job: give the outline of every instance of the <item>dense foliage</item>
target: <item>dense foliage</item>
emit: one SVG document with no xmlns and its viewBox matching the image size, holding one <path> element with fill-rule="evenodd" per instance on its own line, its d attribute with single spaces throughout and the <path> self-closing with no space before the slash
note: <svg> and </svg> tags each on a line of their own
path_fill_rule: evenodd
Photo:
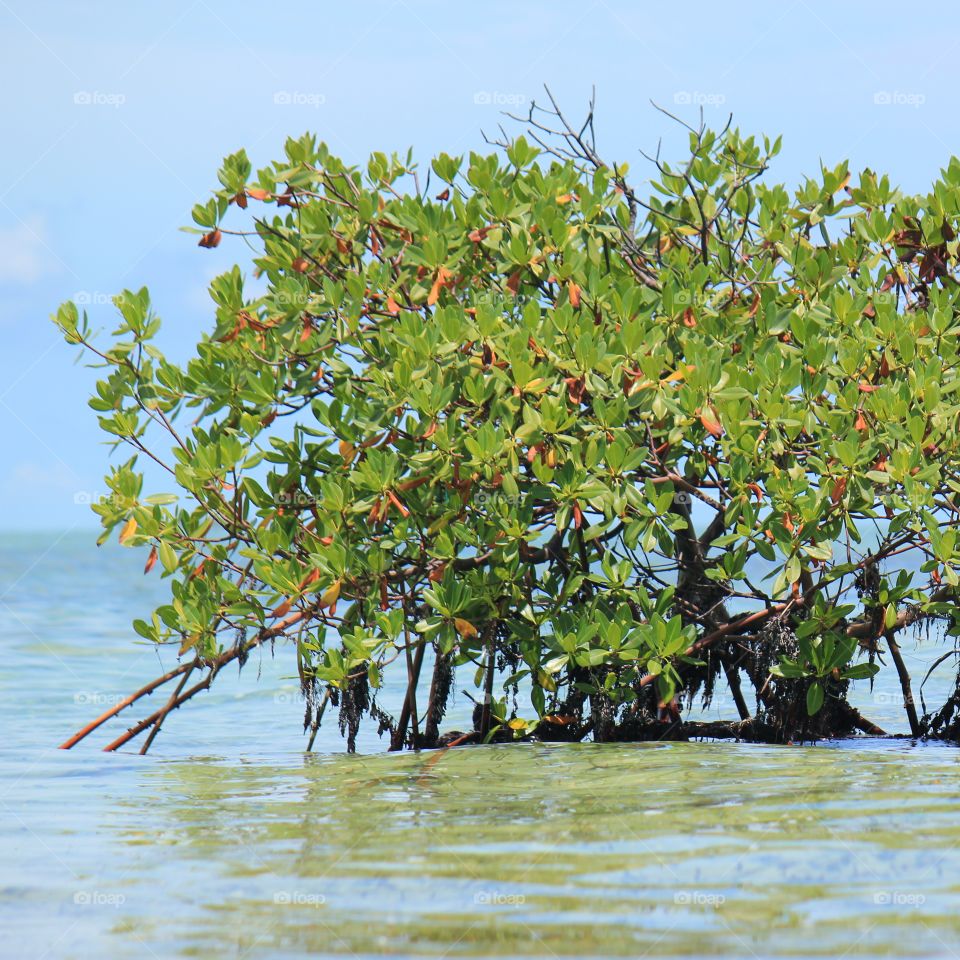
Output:
<svg viewBox="0 0 960 960">
<path fill-rule="evenodd" d="M 168 363 L 154 343 L 159 326 L 145 289 L 116 297 L 121 321 L 108 345 L 97 346 L 88 318 L 68 302 L 55 317 L 67 340 L 91 350 L 106 371 L 91 402 L 105 431 L 134 453 L 107 477 L 113 495 L 95 506 L 107 535 L 143 549 L 171 583 L 171 601 L 134 626 L 142 638 L 180 646 L 177 693 L 134 732 L 153 727 L 229 662 L 265 640 L 288 634 L 307 700 L 308 727 L 333 703 L 350 743 L 367 714 L 399 746 L 436 745 L 454 669 L 475 665 L 475 737 L 625 738 L 676 729 L 680 702 L 723 689 L 740 716 L 737 735 L 771 740 L 874 728 L 845 702 L 850 681 L 867 682 L 888 658 L 901 675 L 913 732 L 947 729 L 955 704 L 918 716 L 896 640 L 898 630 L 935 617 L 951 628 L 958 575 L 958 253 L 960 161 L 953 159 L 927 197 L 905 197 L 880 175 L 825 168 L 793 192 L 763 177 L 780 144 L 725 131 L 689 130 L 689 156 L 677 166 L 653 158 L 650 198 L 631 187 L 628 169 L 599 159 L 590 132 L 535 108 L 528 132 L 489 155 L 441 156 L 419 173 L 411 159 L 374 154 L 364 169 L 347 166 L 309 136 L 287 142 L 283 160 L 254 174 L 243 150 L 225 159 L 214 198 L 193 208 L 202 248 L 242 237 L 254 251 L 251 280 L 237 267 L 211 282 L 215 319 L 187 365 Z M 146 456 L 162 465 L 176 494 L 146 494 L 139 468 Z M 393 670 L 403 677 L 403 702 L 381 703 L 377 692 Z"/>
</svg>

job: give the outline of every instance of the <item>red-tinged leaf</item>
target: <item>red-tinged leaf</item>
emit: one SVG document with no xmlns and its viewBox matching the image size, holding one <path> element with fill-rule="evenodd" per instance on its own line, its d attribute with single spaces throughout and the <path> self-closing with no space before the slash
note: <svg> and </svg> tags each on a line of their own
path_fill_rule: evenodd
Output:
<svg viewBox="0 0 960 960">
<path fill-rule="evenodd" d="M 858 409 L 854 426 L 857 431 L 864 432 L 869 430 L 869 426 L 864 416 L 862 409 Z"/>
<path fill-rule="evenodd" d="M 449 188 L 446 188 L 440 193 L 436 195 L 435 199 L 439 201 L 445 201 L 449 200 L 450 194 Z"/>
<path fill-rule="evenodd" d="M 291 601 L 287 599 L 277 606 L 272 612 L 272 617 L 279 618 L 286 616 L 291 610 Z"/>
<path fill-rule="evenodd" d="M 436 432 L 438 428 L 438 422 L 435 420 L 431 422 L 431 423 L 427 430 L 423 436 L 424 439 L 428 439 L 432 437 Z"/>
<path fill-rule="evenodd" d="M 387 496 L 392 504 L 397 508 L 404 518 L 410 517 L 410 512 L 394 493 L 393 491 L 388 491 Z"/>
<path fill-rule="evenodd" d="M 261 426 L 266 427 L 270 426 L 277 417 L 277 411 L 272 411 L 261 419 Z"/>
<path fill-rule="evenodd" d="M 709 434 L 717 438 L 721 437 L 724 431 L 718 415 L 712 408 L 706 407 L 701 410 L 700 415 L 700 422 Z"/>
<path fill-rule="evenodd" d="M 261 188 L 253 187 L 248 187 L 246 192 L 249 197 L 259 201 L 265 201 L 271 199 L 271 193 L 268 191 Z"/>
<path fill-rule="evenodd" d="M 302 274 L 307 272 L 310 268 L 310 264 L 308 260 L 301 256 L 297 256 L 292 262 L 291 266 L 294 271 Z"/>
<path fill-rule="evenodd" d="M 745 486 L 753 492 L 758 502 L 763 500 L 763 492 L 761 487 L 756 483 L 749 483 Z"/>
<path fill-rule="evenodd" d="M 697 325 L 696 315 L 691 307 L 687 307 L 684 311 L 682 319 L 683 325 L 689 328 L 695 328 Z"/>
<path fill-rule="evenodd" d="M 579 285 L 570 279 L 567 285 L 569 300 L 572 307 L 577 308 L 580 306 L 581 300 L 581 289 Z"/>
<path fill-rule="evenodd" d="M 507 289 L 515 296 L 517 295 L 520 286 L 521 274 L 519 270 L 517 270 L 508 278 L 506 285 Z"/>
<path fill-rule="evenodd" d="M 574 200 L 579 200 L 579 196 L 574 192 L 561 195 L 557 197 L 557 204 L 564 205 Z"/>
<path fill-rule="evenodd" d="M 388 296 L 386 302 L 386 308 L 388 313 L 395 316 L 399 314 L 400 308 L 396 301 L 392 296 Z"/>
<path fill-rule="evenodd" d="M 934 568 L 931 572 L 931 578 L 938 586 L 941 582 L 941 575 L 938 569 Z"/>
<path fill-rule="evenodd" d="M 207 248 L 214 248 L 218 246 L 222 237 L 221 230 L 216 229 L 202 236 L 198 244 L 200 247 Z"/>
<path fill-rule="evenodd" d="M 575 500 L 572 506 L 572 514 L 574 521 L 574 525 L 577 530 L 581 529 L 583 521 L 583 515 L 580 506 Z"/>
<path fill-rule="evenodd" d="M 389 610 L 388 587 L 386 578 L 381 578 L 379 586 L 380 592 L 380 609 L 383 611 Z"/>
<path fill-rule="evenodd" d="M 241 209 L 246 209 L 248 204 L 247 199 L 247 195 L 242 192 L 237 194 L 236 194 L 233 200 Z"/>
<path fill-rule="evenodd" d="M 158 550 L 156 546 L 152 546 L 144 568 L 144 574 L 149 574 L 157 562 L 158 554 Z"/>
<path fill-rule="evenodd" d="M 845 494 L 847 486 L 847 477 L 840 477 L 834 484 L 831 493 L 831 500 L 834 505 L 838 504 L 842 499 Z"/>
<path fill-rule="evenodd" d="M 569 398 L 572 403 L 579 405 L 583 400 L 585 389 L 585 378 L 582 377 L 578 378 L 568 377 L 564 381 L 567 386 Z"/>
<path fill-rule="evenodd" d="M 324 546 L 330 546 L 334 541 L 334 536 L 325 536 L 318 539 L 320 544 Z"/>
<path fill-rule="evenodd" d="M 303 590 L 317 581 L 320 577 L 320 571 L 317 569 L 313 569 L 302 580 L 299 585 L 299 589 Z"/>
<path fill-rule="evenodd" d="M 438 583 L 442 581 L 446 571 L 447 565 L 446 563 L 438 563 L 429 570 L 428 579 L 431 582 Z"/>
<path fill-rule="evenodd" d="M 879 389 L 879 385 L 864 383 L 860 382 L 858 386 L 859 391 L 863 393 L 869 393 L 874 392 Z"/>
<path fill-rule="evenodd" d="M 880 376 L 884 378 L 889 377 L 891 371 L 886 352 L 882 358 L 879 369 Z"/>
</svg>

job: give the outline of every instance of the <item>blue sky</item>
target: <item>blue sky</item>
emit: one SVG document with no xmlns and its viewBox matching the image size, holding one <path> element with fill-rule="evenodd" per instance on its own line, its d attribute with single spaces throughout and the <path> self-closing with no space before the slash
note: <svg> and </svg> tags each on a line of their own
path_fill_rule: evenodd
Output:
<svg viewBox="0 0 960 960">
<path fill-rule="evenodd" d="M 47 317 L 63 299 L 80 298 L 99 327 L 112 324 L 111 293 L 147 285 L 165 325 L 159 343 L 172 357 L 185 358 L 213 315 L 204 289 L 210 278 L 244 257 L 244 248 L 229 243 L 209 252 L 177 228 L 189 222 L 190 207 L 211 191 L 222 156 L 244 146 L 256 167 L 278 156 L 285 137 L 312 130 L 349 161 L 360 161 L 372 150 L 413 150 L 424 163 L 435 153 L 483 149 L 482 131 L 494 132 L 503 108 L 523 111 L 547 82 L 572 115 L 578 115 L 596 85 L 598 138 L 605 157 L 631 163 L 637 181 L 647 176 L 639 150 L 652 152 L 662 137 L 667 159 L 683 151 L 678 129 L 649 105 L 652 99 L 694 122 L 701 102 L 708 124 L 721 125 L 730 111 L 743 131 L 784 135 L 784 148 L 770 176 L 793 184 L 824 161 L 886 171 L 906 190 L 922 191 L 960 146 L 956 74 L 960 12 L 944 5 L 931 17 L 873 3 L 685 3 L 676 7 L 619 1 L 452 4 L 421 0 L 279 6 L 239 2 L 67 2 L 0 0 L 0 71 L 4 135 L 0 171 L 0 530 L 95 528 L 96 518 L 76 500 L 102 491 L 108 453 L 86 401 L 97 377 L 56 334 Z"/>
</svg>

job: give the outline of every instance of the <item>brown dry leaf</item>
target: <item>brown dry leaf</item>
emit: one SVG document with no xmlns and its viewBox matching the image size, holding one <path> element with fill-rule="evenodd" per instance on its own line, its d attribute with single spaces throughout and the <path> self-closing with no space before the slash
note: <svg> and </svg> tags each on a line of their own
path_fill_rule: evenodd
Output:
<svg viewBox="0 0 960 960">
<path fill-rule="evenodd" d="M 218 246 L 222 237 L 221 230 L 216 229 L 202 236 L 198 244 L 200 247 L 207 248 L 214 248 Z"/>
</svg>

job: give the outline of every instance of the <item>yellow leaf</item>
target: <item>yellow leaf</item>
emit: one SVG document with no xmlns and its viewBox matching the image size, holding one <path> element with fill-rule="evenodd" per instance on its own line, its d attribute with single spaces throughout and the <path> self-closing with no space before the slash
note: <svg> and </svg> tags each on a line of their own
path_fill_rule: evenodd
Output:
<svg viewBox="0 0 960 960">
<path fill-rule="evenodd" d="M 135 518 L 131 517 L 124 525 L 119 536 L 119 543 L 124 544 L 134 535 L 137 529 L 137 522 Z"/>
<path fill-rule="evenodd" d="M 523 730 L 527 728 L 527 723 L 524 719 L 520 718 L 515 718 L 507 724 L 510 729 L 515 730 Z"/>
<path fill-rule="evenodd" d="M 356 453 L 356 448 L 349 442 L 345 440 L 341 440 L 338 447 L 340 455 L 346 463 L 350 463 L 353 459 Z"/>
<path fill-rule="evenodd" d="M 459 635 L 465 639 L 478 636 L 478 631 L 471 622 L 461 618 L 454 618 L 454 626 Z"/>
<path fill-rule="evenodd" d="M 321 606 L 331 606 L 335 604 L 340 596 L 342 581 L 337 580 L 321 595 Z"/>
</svg>

